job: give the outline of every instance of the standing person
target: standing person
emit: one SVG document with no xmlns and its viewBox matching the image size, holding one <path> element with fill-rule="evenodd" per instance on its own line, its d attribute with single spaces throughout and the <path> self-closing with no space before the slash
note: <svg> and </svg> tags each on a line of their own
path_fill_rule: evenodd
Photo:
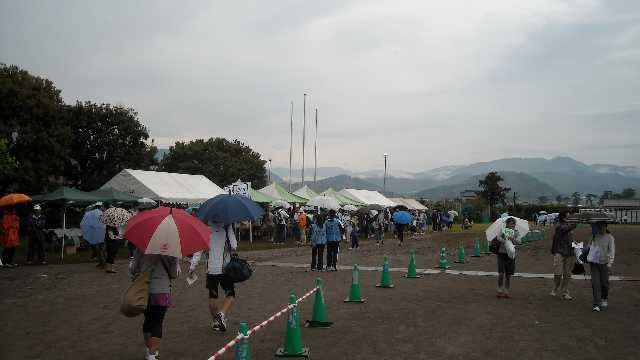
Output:
<svg viewBox="0 0 640 360">
<path fill-rule="evenodd" d="M 273 242 L 274 242 L 274 233 L 275 221 L 275 217 L 273 213 L 269 207 L 267 207 L 267 210 L 263 218 L 263 225 L 268 241 Z"/>
<path fill-rule="evenodd" d="M 112 226 L 107 225 L 105 235 L 106 259 L 106 265 L 105 272 L 108 273 L 114 274 L 117 272 L 114 267 L 115 259 L 117 255 L 121 243 L 122 235 L 120 228 Z"/>
<path fill-rule="evenodd" d="M 100 222 L 99 219 L 102 213 L 105 209 L 103 203 L 96 203 L 96 207 L 88 210 L 84 215 L 81 221 L 80 226 L 83 238 L 89 243 L 92 249 L 92 260 L 96 259 L 99 263 L 95 266 L 99 268 L 104 268 L 106 264 L 105 260 L 104 247 L 105 234 L 106 230 L 105 225 Z"/>
<path fill-rule="evenodd" d="M 512 230 L 509 232 L 513 235 L 507 235 L 506 231 L 502 231 L 498 237 L 500 245 L 497 256 L 498 268 L 498 283 L 497 298 L 511 298 L 510 288 L 511 278 L 515 271 L 515 253 L 513 258 L 509 257 L 506 246 L 506 242 L 510 241 L 514 246 L 520 243 L 519 234 L 515 228 L 516 220 L 511 217 L 506 220 L 506 228 Z"/>
<path fill-rule="evenodd" d="M 279 209 L 276 214 L 277 223 L 278 229 L 278 233 L 277 242 L 275 243 L 282 244 L 286 242 L 287 229 L 287 225 L 288 215 L 284 209 Z"/>
<path fill-rule="evenodd" d="M 324 250 L 327 243 L 326 236 L 326 230 L 324 222 L 324 216 L 320 215 L 316 215 L 316 220 L 314 224 L 312 224 L 310 233 L 311 241 L 312 252 L 311 271 L 323 271 L 323 262 Z"/>
<path fill-rule="evenodd" d="M 377 225 L 376 234 L 376 245 L 384 245 L 384 240 L 385 224 L 386 222 L 384 213 L 380 212 L 382 213 L 379 213 L 375 221 Z"/>
<path fill-rule="evenodd" d="M 234 283 L 224 272 L 224 268 L 230 261 L 232 257 L 236 256 L 237 242 L 234 229 L 231 225 L 225 225 L 217 223 L 209 223 L 211 230 L 209 249 L 209 258 L 207 264 L 207 270 L 206 287 L 209 293 L 209 301 L 208 305 L 210 314 L 212 318 L 210 326 L 215 331 L 225 332 L 227 328 L 227 316 L 235 299 L 235 288 Z M 192 258 L 189 271 L 189 278 L 194 273 L 199 262 L 202 252 L 197 252 Z M 219 286 L 226 293 L 222 305 L 219 309 L 217 304 Z"/>
<path fill-rule="evenodd" d="M 148 304 L 144 314 L 144 322 L 142 328 L 143 335 L 146 347 L 145 360 L 154 360 L 159 359 L 159 348 L 163 333 L 163 323 L 167 309 L 172 306 L 171 291 L 171 283 L 172 279 L 176 279 L 178 275 L 178 262 L 177 258 L 153 254 L 145 255 L 135 251 L 134 258 L 131 268 L 131 273 L 134 278 L 142 272 L 150 271 L 149 295 Z"/>
<path fill-rule="evenodd" d="M 325 223 L 327 246 L 327 271 L 337 271 L 337 257 L 339 249 L 339 243 L 342 237 L 339 221 L 336 218 L 336 214 L 335 210 L 329 210 L 329 219 Z"/>
<path fill-rule="evenodd" d="M 15 248 L 20 244 L 19 237 L 19 233 L 20 225 L 19 218 L 13 207 L 9 207 L 4 212 L 2 219 L 2 232 L 0 235 L 0 244 L 3 248 L 2 257 L 2 263 L 4 267 L 9 268 L 17 267 L 18 265 L 14 263 Z"/>
<path fill-rule="evenodd" d="M 303 209 L 301 208 L 299 213 L 298 216 L 298 224 L 300 235 L 300 240 L 301 244 L 306 245 L 307 243 L 306 233 L 307 223 L 307 216 Z"/>
<path fill-rule="evenodd" d="M 404 229 L 405 225 L 403 224 L 397 223 L 396 225 L 396 229 L 399 242 L 398 246 L 402 246 L 403 245 L 404 235 Z"/>
<path fill-rule="evenodd" d="M 606 223 L 599 223 L 594 226 L 595 234 L 590 245 L 587 260 L 590 263 L 593 298 L 593 311 L 598 312 L 608 307 L 609 277 L 609 272 L 613 264 L 615 257 L 615 240 L 609 231 Z"/>
<path fill-rule="evenodd" d="M 45 229 L 45 217 L 42 213 L 40 205 L 35 205 L 28 221 L 29 235 L 29 241 L 27 255 L 27 264 L 32 264 L 34 257 L 34 253 L 37 255 L 39 264 L 47 265 L 46 256 L 44 249 Z"/>
<path fill-rule="evenodd" d="M 564 300 L 572 300 L 573 298 L 570 294 L 568 287 L 571 277 L 571 271 L 575 262 L 573 257 L 574 253 L 572 246 L 574 239 L 574 234 L 575 224 L 570 224 L 566 222 L 567 212 L 562 211 L 559 215 L 559 221 L 556 226 L 551 249 L 551 253 L 553 256 L 554 280 L 554 287 L 550 294 L 554 297 L 561 295 Z"/>
<path fill-rule="evenodd" d="M 347 234 L 349 234 L 351 242 L 351 246 L 350 249 L 355 249 L 359 248 L 358 233 L 356 227 L 354 223 L 350 232 L 347 231 Z M 348 222 L 351 223 L 351 221 Z"/>
</svg>

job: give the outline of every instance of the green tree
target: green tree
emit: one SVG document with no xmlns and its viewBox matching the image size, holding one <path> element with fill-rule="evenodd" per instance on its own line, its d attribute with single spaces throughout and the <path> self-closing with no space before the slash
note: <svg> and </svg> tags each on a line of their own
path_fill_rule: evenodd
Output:
<svg viewBox="0 0 640 360">
<path fill-rule="evenodd" d="M 563 196 L 561 195 L 557 195 L 555 199 L 557 204 L 561 204 L 563 199 Z"/>
<path fill-rule="evenodd" d="M 585 196 L 589 207 L 593 207 L 594 206 L 594 202 L 593 200 L 598 198 L 598 196 L 594 194 L 590 193 Z"/>
<path fill-rule="evenodd" d="M 6 139 L 0 138 L 0 174 L 3 174 L 3 176 L 14 176 L 13 172 L 15 171 L 16 166 L 15 159 L 10 155 L 8 146 L 8 142 Z"/>
<path fill-rule="evenodd" d="M 202 174 L 221 187 L 239 180 L 252 183 L 252 187 L 257 188 L 265 186 L 267 182 L 267 178 L 265 166 L 266 161 L 261 159 L 261 155 L 238 140 L 229 141 L 223 138 L 211 138 L 207 140 L 199 139 L 189 142 L 177 142 L 169 151 L 160 163 L 160 167 L 163 171 L 194 174 Z"/>
<path fill-rule="evenodd" d="M 492 211 L 498 203 L 504 203 L 506 199 L 507 194 L 511 189 L 507 187 L 503 187 L 499 184 L 504 180 L 497 172 L 489 172 L 483 180 L 479 180 L 478 186 L 482 189 L 479 193 L 480 197 L 486 200 L 489 206 Z"/>
<path fill-rule="evenodd" d="M 30 193 L 37 193 L 59 184 L 64 170 L 64 159 L 68 152 L 68 144 L 71 137 L 69 129 L 65 123 L 62 109 L 64 105 L 60 92 L 51 81 L 30 74 L 14 65 L 0 64 L 0 138 L 7 139 L 7 156 L 15 160 L 15 171 L 3 172 L 0 178 L 0 192 L 15 191 Z"/>
<path fill-rule="evenodd" d="M 572 205 L 575 207 L 576 207 L 580 204 L 581 200 L 581 194 L 578 192 L 574 192 L 571 196 Z"/>
<path fill-rule="evenodd" d="M 148 170 L 156 163 L 154 157 L 157 149 L 147 144 L 149 133 L 145 126 L 141 124 L 134 109 L 106 104 L 97 104 L 90 102 L 78 102 L 74 105 L 66 107 L 68 124 L 72 130 L 72 140 L 70 146 L 70 154 L 66 163 L 65 179 L 67 184 L 88 191 L 97 189 L 123 169 L 130 168 Z"/>
<path fill-rule="evenodd" d="M 547 196 L 539 196 L 537 199 L 539 204 L 541 205 L 545 205 L 549 200 Z"/>
<path fill-rule="evenodd" d="M 636 193 L 635 189 L 631 188 L 626 188 L 621 192 L 620 197 L 623 199 L 631 199 L 635 198 Z"/>
</svg>

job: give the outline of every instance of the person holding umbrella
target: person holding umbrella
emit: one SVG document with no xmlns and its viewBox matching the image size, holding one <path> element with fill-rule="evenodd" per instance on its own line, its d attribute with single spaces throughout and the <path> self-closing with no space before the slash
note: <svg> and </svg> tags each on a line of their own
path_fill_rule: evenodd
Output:
<svg viewBox="0 0 640 360">
<path fill-rule="evenodd" d="M 231 224 L 248 220 L 257 220 L 263 215 L 264 210 L 249 198 L 237 195 L 222 194 L 208 200 L 200 207 L 198 216 L 201 221 L 208 224 L 210 229 L 209 246 L 209 258 L 207 264 L 207 272 L 206 287 L 209 293 L 209 311 L 212 318 L 210 325 L 213 330 L 223 332 L 227 331 L 227 316 L 235 299 L 235 288 L 233 280 L 224 272 L 225 266 L 230 262 L 232 257 L 237 257 L 236 249 L 238 245 L 234 229 Z M 192 278 L 203 252 L 196 252 L 192 258 L 188 276 Z M 219 295 L 218 291 L 221 286 L 225 294 L 222 306 L 218 308 L 217 301 Z"/>
<path fill-rule="evenodd" d="M 521 236 L 516 228 L 516 219 L 512 217 L 508 217 L 505 222 L 506 227 L 500 232 L 497 238 L 500 244 L 497 255 L 498 269 L 498 283 L 497 298 L 511 298 L 510 287 L 512 275 L 515 273 L 515 246 L 513 252 L 513 257 L 510 256 L 507 247 L 510 247 L 520 243 Z"/>
<path fill-rule="evenodd" d="M 92 258 L 98 260 L 97 268 L 105 268 L 104 242 L 106 227 L 100 220 L 100 217 L 105 209 L 103 203 L 98 202 L 84 214 L 80 224 L 83 238 L 90 244 L 93 253 Z"/>
<path fill-rule="evenodd" d="M 105 204 L 106 209 L 99 218 L 101 222 L 106 225 L 105 239 L 105 243 L 107 255 L 106 260 L 106 273 L 113 274 L 117 272 L 114 268 L 114 263 L 123 238 L 123 233 L 121 228 L 126 225 L 131 217 L 131 213 L 126 210 L 121 208 L 111 207 L 107 204 Z"/>
<path fill-rule="evenodd" d="M 159 358 L 159 348 L 163 333 L 164 318 L 169 307 L 173 305 L 171 294 L 172 280 L 177 278 L 179 273 L 178 258 L 208 249 L 207 241 L 209 237 L 209 231 L 206 225 L 183 210 L 161 207 L 140 213 L 127 222 L 124 236 L 137 247 L 130 273 L 134 276 L 150 271 L 149 295 L 147 308 L 144 313 L 144 322 L 142 326 L 142 330 L 146 348 L 145 360 L 155 360 Z"/>
<path fill-rule="evenodd" d="M 19 234 L 20 224 L 19 218 L 15 211 L 15 207 L 11 206 L 5 209 L 2 218 L 2 232 L 0 235 L 0 244 L 3 248 L 2 257 L 2 263 L 4 267 L 9 268 L 17 267 L 18 265 L 14 263 L 15 248 L 20 244 Z"/>
</svg>

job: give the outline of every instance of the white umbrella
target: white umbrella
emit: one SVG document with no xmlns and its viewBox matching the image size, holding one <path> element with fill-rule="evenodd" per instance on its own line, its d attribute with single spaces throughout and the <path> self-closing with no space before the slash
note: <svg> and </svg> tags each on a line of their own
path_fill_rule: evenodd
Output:
<svg viewBox="0 0 640 360">
<path fill-rule="evenodd" d="M 143 204 L 148 204 L 155 205 L 157 204 L 156 201 L 153 200 L 149 198 L 141 198 L 137 200 L 138 203 Z"/>
<path fill-rule="evenodd" d="M 289 209 L 293 206 L 287 202 L 283 200 L 273 200 L 275 201 L 271 202 L 271 206 L 276 207 L 281 207 L 287 209 Z"/>
<path fill-rule="evenodd" d="M 457 211 L 453 210 L 449 210 L 451 211 L 448 211 L 448 214 L 454 217 L 457 217 L 459 215 Z"/>
<path fill-rule="evenodd" d="M 359 208 L 354 205 L 349 204 L 342 207 L 342 209 L 346 211 L 357 211 L 358 209 Z"/>
<path fill-rule="evenodd" d="M 516 217 L 511 217 L 507 218 L 500 218 L 495 221 L 485 232 L 487 240 L 491 240 L 498 236 L 502 230 L 502 229 L 506 227 L 506 219 L 512 218 L 516 220 L 516 224 L 515 229 L 519 232 L 518 240 L 522 239 L 529 231 L 529 225 L 527 221 Z"/>
<path fill-rule="evenodd" d="M 337 210 L 340 209 L 340 205 L 335 198 L 324 195 L 320 195 L 313 198 L 308 201 L 306 205 L 311 206 L 327 209 L 333 210 Z"/>
<path fill-rule="evenodd" d="M 547 212 L 545 211 L 539 211 L 539 214 L 545 214 L 546 216 Z"/>
</svg>

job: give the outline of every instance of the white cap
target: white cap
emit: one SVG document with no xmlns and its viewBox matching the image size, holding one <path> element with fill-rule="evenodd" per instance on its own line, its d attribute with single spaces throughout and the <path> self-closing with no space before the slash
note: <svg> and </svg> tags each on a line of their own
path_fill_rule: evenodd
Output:
<svg viewBox="0 0 640 360">
<path fill-rule="evenodd" d="M 33 208 L 35 210 L 39 210 L 37 211 L 41 210 L 41 206 L 38 204 L 36 204 Z"/>
</svg>

